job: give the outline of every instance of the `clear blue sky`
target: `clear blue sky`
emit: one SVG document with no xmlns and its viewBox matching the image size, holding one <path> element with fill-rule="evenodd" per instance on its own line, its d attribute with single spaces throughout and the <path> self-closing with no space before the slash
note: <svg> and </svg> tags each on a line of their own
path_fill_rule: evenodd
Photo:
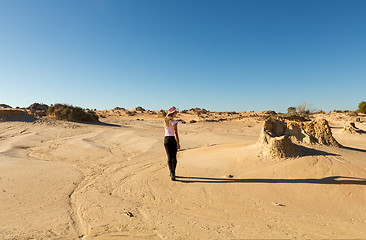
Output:
<svg viewBox="0 0 366 240">
<path fill-rule="evenodd" d="M 336 109 L 357 109 L 358 103 L 366 99 L 366 1 L 308 0 L 304 1 L 258 0 L 247 1 L 243 0 L 165 0 L 125 0 L 63 0 L 59 1 L 41 0 L 0 0 L 0 103 L 24 107 L 36 102 L 51 103 L 67 103 L 87 108 L 108 109 L 116 107 L 132 108 L 139 106 L 153 110 L 166 109 L 173 105 L 183 109 L 198 107 L 219 111 L 251 111 L 272 110 L 286 112 L 288 107 L 307 102 L 316 108 L 328 111 Z"/>
</svg>

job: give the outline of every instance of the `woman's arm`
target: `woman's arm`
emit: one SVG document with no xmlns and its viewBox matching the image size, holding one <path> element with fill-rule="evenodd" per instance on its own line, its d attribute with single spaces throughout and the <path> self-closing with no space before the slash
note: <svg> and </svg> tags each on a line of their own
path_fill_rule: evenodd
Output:
<svg viewBox="0 0 366 240">
<path fill-rule="evenodd" d="M 178 126 L 177 128 L 178 123 L 178 121 L 174 126 L 175 137 L 177 144 L 177 149 L 180 149 L 179 137 L 178 132 Z"/>
</svg>

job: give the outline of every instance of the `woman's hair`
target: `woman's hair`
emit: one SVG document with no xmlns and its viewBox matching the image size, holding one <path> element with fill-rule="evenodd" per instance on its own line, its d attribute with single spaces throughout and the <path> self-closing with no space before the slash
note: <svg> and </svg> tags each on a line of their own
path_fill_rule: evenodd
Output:
<svg viewBox="0 0 366 240">
<path fill-rule="evenodd" d="M 170 114 L 168 114 L 164 119 L 164 127 L 167 127 L 171 125 L 169 124 L 173 121 L 174 113 Z"/>
</svg>

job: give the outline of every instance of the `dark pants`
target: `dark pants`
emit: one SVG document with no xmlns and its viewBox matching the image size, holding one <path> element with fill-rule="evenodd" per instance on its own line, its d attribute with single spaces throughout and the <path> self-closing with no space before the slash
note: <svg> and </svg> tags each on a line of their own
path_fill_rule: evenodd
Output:
<svg viewBox="0 0 366 240">
<path fill-rule="evenodd" d="M 171 176 L 175 176 L 175 171 L 177 163 L 177 156 L 176 158 L 177 152 L 177 143 L 174 136 L 165 136 L 164 141 L 164 146 L 167 154 L 168 160 L 168 164 Z"/>
</svg>

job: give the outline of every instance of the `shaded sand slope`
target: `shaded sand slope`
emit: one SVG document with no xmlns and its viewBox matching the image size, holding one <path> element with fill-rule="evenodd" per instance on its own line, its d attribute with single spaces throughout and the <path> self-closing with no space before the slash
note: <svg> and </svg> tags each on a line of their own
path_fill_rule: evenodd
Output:
<svg viewBox="0 0 366 240">
<path fill-rule="evenodd" d="M 254 120 L 216 123 L 179 124 L 182 149 L 178 154 L 177 182 L 170 181 L 162 142 L 163 128 L 160 121 L 133 121 L 113 119 L 103 119 L 120 127 L 59 122 L 42 122 L 30 123 L 12 122 L 0 123 L 0 201 L 6 203 L 0 207 L 0 230 L 2 238 L 71 239 L 228 239 L 263 238 L 365 238 L 366 208 L 366 135 L 346 136 L 341 133 L 341 129 L 335 129 L 334 136 L 345 148 L 336 148 L 320 146 L 305 148 L 305 157 L 282 159 L 263 158 L 256 144 L 262 124 Z M 134 217 L 126 216 L 129 211 Z"/>
</svg>

